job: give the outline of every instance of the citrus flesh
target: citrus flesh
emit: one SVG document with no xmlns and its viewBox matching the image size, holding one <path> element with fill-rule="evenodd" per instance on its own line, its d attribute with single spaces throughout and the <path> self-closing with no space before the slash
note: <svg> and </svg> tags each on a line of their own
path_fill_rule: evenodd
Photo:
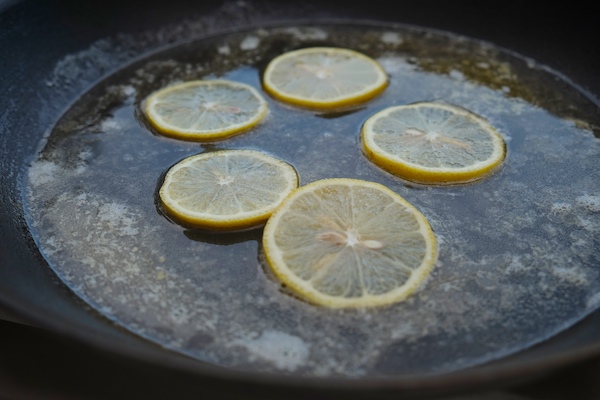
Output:
<svg viewBox="0 0 600 400">
<path fill-rule="evenodd" d="M 263 85 L 266 91 L 279 100 L 295 105 L 309 108 L 326 109 L 348 106 L 364 102 L 374 97 L 385 89 L 387 85 L 387 75 L 381 66 L 373 59 L 361 53 L 347 49 L 331 47 L 313 47 L 287 52 L 277 57 L 268 64 L 263 77 Z"/>
<path fill-rule="evenodd" d="M 316 304 L 334 308 L 361 308 L 388 305 L 403 300 L 416 290 L 432 269 L 437 259 L 437 242 L 431 227 L 423 214 L 397 194 L 381 184 L 355 179 L 333 178 L 320 180 L 299 188 L 292 192 L 271 216 L 265 227 L 263 235 L 263 245 L 265 257 L 270 268 L 285 286 L 299 297 Z"/>
<path fill-rule="evenodd" d="M 163 208 L 172 219 L 186 226 L 211 230 L 241 230 L 255 227 L 264 224 L 274 210 L 288 194 L 298 186 L 298 176 L 294 168 L 284 161 L 254 150 L 223 150 L 196 155 L 186 158 L 170 168 L 159 191 L 159 195 Z"/>
<path fill-rule="evenodd" d="M 467 110 L 447 104 L 426 102 L 399 106 L 389 107 L 373 115 L 363 124 L 361 135 L 363 150 L 368 159 L 383 169 L 408 180 L 422 183 L 443 184 L 462 183 L 477 180 L 489 174 L 499 167 L 505 158 L 506 148 L 503 138 L 486 120 Z"/>
<path fill-rule="evenodd" d="M 206 141 L 223 139 L 243 132 L 257 125 L 267 114 L 268 106 L 261 94 L 251 86 L 237 82 L 223 80 L 190 81 L 188 82 L 167 87 L 152 94 L 147 98 L 144 110 L 148 120 L 157 131 L 164 135 L 179 139 L 193 141 Z"/>
</svg>

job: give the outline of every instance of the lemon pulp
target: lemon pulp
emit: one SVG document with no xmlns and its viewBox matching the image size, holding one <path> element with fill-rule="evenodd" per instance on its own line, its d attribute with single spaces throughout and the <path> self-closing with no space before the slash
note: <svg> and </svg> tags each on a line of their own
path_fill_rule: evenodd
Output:
<svg viewBox="0 0 600 400">
<path fill-rule="evenodd" d="M 313 47 L 287 52 L 277 57 L 268 64 L 263 77 L 263 84 L 266 91 L 279 100 L 298 106 L 329 109 L 357 104 L 369 100 L 384 90 L 387 84 L 387 75 L 381 66 L 373 59 L 363 54 L 353 50 L 331 47 Z"/>
<path fill-rule="evenodd" d="M 479 179 L 495 170 L 505 158 L 505 143 L 500 134 L 484 119 L 462 108 L 447 104 L 426 102 L 407 105 L 389 107 L 369 117 L 362 127 L 361 135 L 364 151 L 368 159 L 388 171 L 408 180 L 425 183 L 461 183 Z"/>
<path fill-rule="evenodd" d="M 159 192 L 163 207 L 172 218 L 184 225 L 214 230 L 240 230 L 263 224 L 275 208 L 298 184 L 298 177 L 294 168 L 286 162 L 259 152 L 250 150 L 229 150 L 205 153 L 184 159 L 171 168 L 166 175 Z"/>
<path fill-rule="evenodd" d="M 336 178 L 317 181 L 295 190 L 274 213 L 266 224 L 263 236 L 263 246 L 267 261 L 276 276 L 290 289 L 302 298 L 320 305 L 337 308 L 346 307 L 367 307 L 387 305 L 405 299 L 418 287 L 432 269 L 437 257 L 436 239 L 430 226 L 423 214 L 401 197 L 381 184 L 354 179 Z"/>
<path fill-rule="evenodd" d="M 167 87 L 154 93 L 147 98 L 144 110 L 149 121 L 160 133 L 178 139 L 194 141 L 207 141 L 224 139 L 252 128 L 262 120 L 268 111 L 268 105 L 259 92 L 251 86 L 237 82 L 224 80 L 189 81 L 188 82 Z"/>
</svg>

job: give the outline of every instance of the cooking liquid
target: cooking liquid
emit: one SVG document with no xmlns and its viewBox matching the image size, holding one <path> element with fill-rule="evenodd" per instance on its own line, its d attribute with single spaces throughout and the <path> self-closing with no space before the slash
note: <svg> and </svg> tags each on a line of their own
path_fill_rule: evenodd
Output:
<svg viewBox="0 0 600 400">
<path fill-rule="evenodd" d="M 600 306 L 600 164 L 600 140 L 593 134 L 600 124 L 598 106 L 544 67 L 486 44 L 447 34 L 388 25 L 326 24 L 317 26 L 273 27 L 206 38 L 158 52 L 117 72 L 90 90 L 63 115 L 28 171 L 26 215 L 40 250 L 59 277 L 77 294 L 105 316 L 133 332 L 174 351 L 229 368 L 320 376 L 360 376 L 429 374 L 459 370 L 517 352 L 562 331 Z M 167 168 L 189 155 L 222 149 L 256 149 L 281 158 L 297 168 L 302 185 L 323 178 L 340 177 L 379 181 L 411 202 L 428 218 L 439 240 L 439 261 L 424 286 L 408 300 L 388 307 L 363 310 L 333 310 L 312 305 L 292 296 L 272 277 L 262 259 L 261 228 L 241 233 L 215 234 L 182 228 L 163 215 L 156 194 Z M 269 60 L 287 50 L 318 45 L 352 48 L 379 60 L 391 79 L 387 90 L 366 104 L 337 112 L 318 112 L 288 106 L 263 94 L 269 103 L 270 113 L 258 127 L 226 140 L 202 144 L 166 138 L 152 131 L 140 110 L 144 99 L 153 91 L 172 83 L 197 79 L 227 79 L 247 83 L 262 91 L 260 77 Z M 503 135 L 509 152 L 502 168 L 482 181 L 456 186 L 424 186 L 404 181 L 374 166 L 362 154 L 359 143 L 360 127 L 367 117 L 386 107 L 422 101 L 443 101 L 469 109 L 487 119 Z"/>
</svg>

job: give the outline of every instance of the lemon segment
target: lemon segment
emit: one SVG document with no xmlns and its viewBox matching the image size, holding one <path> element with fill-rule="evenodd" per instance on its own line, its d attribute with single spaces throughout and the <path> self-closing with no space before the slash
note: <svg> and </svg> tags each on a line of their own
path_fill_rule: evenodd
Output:
<svg viewBox="0 0 600 400">
<path fill-rule="evenodd" d="M 260 93 L 251 86 L 237 82 L 222 80 L 209 80 L 205 81 L 192 81 L 167 87 L 151 94 L 146 100 L 144 109 L 146 117 L 154 128 L 163 135 L 178 139 L 192 141 L 207 141 L 224 139 L 248 130 L 258 124 L 266 116 L 268 109 L 268 105 Z"/>
<path fill-rule="evenodd" d="M 429 102 L 389 107 L 369 117 L 363 125 L 361 132 L 361 139 L 364 152 L 367 158 L 383 169 L 400 177 L 415 182 L 433 184 L 449 184 L 470 182 L 481 178 L 493 172 L 502 164 L 506 154 L 506 147 L 502 136 L 483 118 L 462 108 L 446 104 Z"/>
<path fill-rule="evenodd" d="M 263 76 L 263 88 L 274 97 L 284 102 L 303 107 L 319 109 L 332 109 L 362 103 L 376 96 L 386 88 L 388 79 L 384 70 L 375 60 L 361 53 L 352 50 L 332 47 L 313 47 L 287 52 L 273 59 L 268 65 Z"/>
<path fill-rule="evenodd" d="M 299 297 L 315 304 L 335 308 L 362 308 L 388 305 L 405 299 L 418 288 L 431 271 L 437 259 L 437 241 L 425 216 L 395 192 L 378 183 L 346 178 L 334 178 L 317 181 L 299 188 L 292 192 L 271 216 L 265 227 L 263 235 L 263 249 L 268 265 L 283 284 Z"/>
<path fill-rule="evenodd" d="M 264 224 L 274 210 L 288 194 L 298 186 L 298 176 L 295 169 L 284 161 L 253 150 L 223 150 L 191 156 L 179 162 L 169 169 L 159 192 L 161 203 L 167 214 L 175 221 L 185 226 L 204 229 L 225 231 L 249 229 Z"/>
</svg>

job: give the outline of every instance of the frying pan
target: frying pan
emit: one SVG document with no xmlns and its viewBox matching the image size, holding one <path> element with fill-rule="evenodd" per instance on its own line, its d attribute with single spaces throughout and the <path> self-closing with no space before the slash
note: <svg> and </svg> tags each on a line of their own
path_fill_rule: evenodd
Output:
<svg viewBox="0 0 600 400">
<path fill-rule="evenodd" d="M 476 368 L 443 375 L 351 380 L 305 378 L 226 370 L 172 353 L 136 337 L 109 322 L 74 295 L 55 275 L 37 249 L 25 222 L 20 179 L 27 163 L 37 152 L 39 142 L 68 106 L 97 81 L 144 54 L 198 36 L 220 32 L 235 27 L 253 27 L 276 21 L 344 19 L 396 22 L 446 31 L 489 42 L 500 47 L 531 58 L 549 67 L 600 106 L 600 50 L 597 45 L 597 25 L 591 13 L 579 7 L 555 8 L 549 5 L 526 8 L 521 3 L 508 1 L 491 5 L 465 1 L 444 2 L 408 2 L 392 6 L 388 2 L 368 1 L 363 4 L 327 1 L 276 2 L 272 1 L 170 1 L 162 3 L 101 1 L 88 2 L 66 1 L 47 2 L 31 0 L 0 3 L 0 141 L 0 224 L 0 304 L 20 319 L 43 328 L 77 344 L 77 350 L 101 361 L 109 358 L 121 373 L 130 368 L 147 377 L 147 387 L 157 388 L 154 394 L 177 393 L 180 398 L 209 393 L 222 397 L 253 396 L 259 398 L 395 398 L 422 398 L 454 393 L 480 387 L 497 387 L 550 372 L 557 368 L 600 355 L 600 312 L 594 313 L 570 329 L 530 349 Z M 68 63 L 86 62 L 85 54 L 92 50 L 106 53 L 98 63 L 69 77 Z M 129 47 L 111 48 L 111 40 L 117 37 L 137 38 Z M 55 79 L 58 66 L 64 72 L 60 80 Z M 165 385 L 167 392 L 161 391 L 157 385 Z M 63 85 L 58 93 L 52 86 Z"/>
</svg>

